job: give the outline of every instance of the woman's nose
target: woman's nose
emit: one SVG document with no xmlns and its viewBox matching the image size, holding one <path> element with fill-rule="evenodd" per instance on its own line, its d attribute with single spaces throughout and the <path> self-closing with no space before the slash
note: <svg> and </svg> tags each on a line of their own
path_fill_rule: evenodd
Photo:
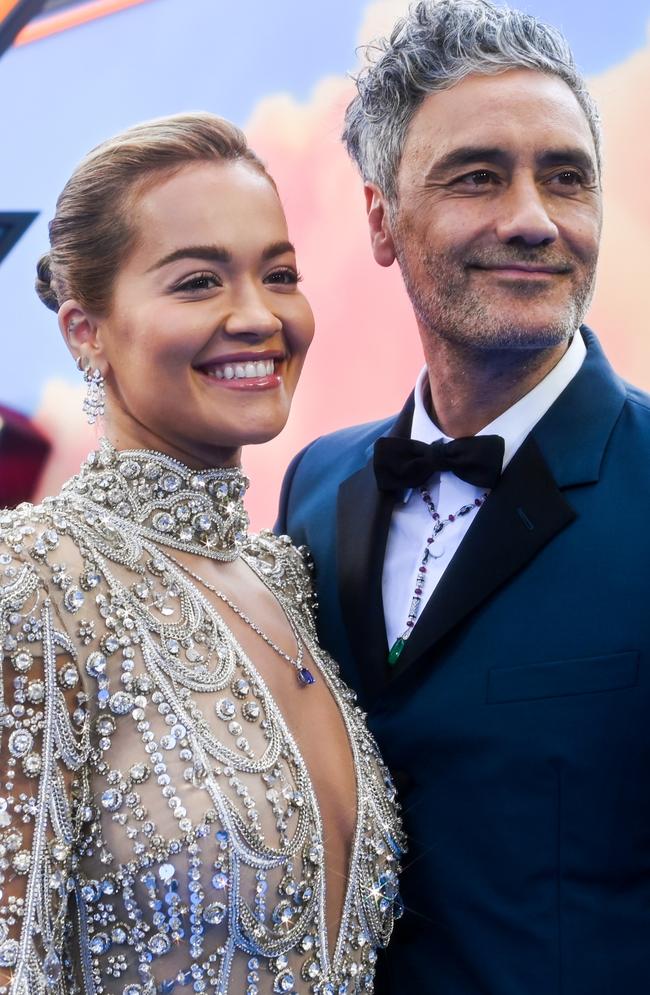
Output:
<svg viewBox="0 0 650 995">
<path fill-rule="evenodd" d="M 246 293 L 238 295 L 233 301 L 232 307 L 223 325 L 225 332 L 232 337 L 267 338 L 281 331 L 283 327 L 282 321 L 269 307 L 261 294 L 249 289 Z"/>
</svg>

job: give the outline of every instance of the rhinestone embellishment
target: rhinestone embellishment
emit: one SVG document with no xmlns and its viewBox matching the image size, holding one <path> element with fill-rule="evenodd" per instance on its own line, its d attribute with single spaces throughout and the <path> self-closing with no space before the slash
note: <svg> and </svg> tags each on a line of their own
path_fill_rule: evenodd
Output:
<svg viewBox="0 0 650 995">
<path fill-rule="evenodd" d="M 221 468 L 202 471 L 190 470 L 171 457 L 145 450 L 117 451 L 103 438 L 98 453 L 91 454 L 80 474 L 66 485 L 66 496 L 85 507 L 88 497 L 104 505 L 106 495 L 110 495 L 110 504 L 123 511 L 144 536 L 169 545 L 174 548 L 225 561 L 237 559 L 247 538 L 248 518 L 242 500 L 249 482 L 238 468 Z M 107 508 L 102 528 L 119 532 L 119 520 L 113 521 Z M 86 476 L 89 469 L 93 474 L 93 485 L 89 486 Z"/>
<path fill-rule="evenodd" d="M 182 995 L 186 992 L 256 995 L 302 991 L 353 995 L 372 990 L 376 946 L 385 945 L 400 907 L 396 881 L 403 841 L 391 782 L 352 694 L 315 641 L 314 599 L 303 559 L 287 540 L 265 532 L 248 538 L 242 500 L 246 482 L 238 469 L 195 471 L 154 452 L 117 453 L 104 443 L 55 499 L 0 514 L 0 625 L 5 656 L 3 781 L 0 785 L 0 967 L 13 968 L 25 943 L 30 990 L 67 992 L 71 965 L 82 964 L 96 989 L 120 995 Z M 352 828 L 349 877 L 336 954 L 328 958 L 325 917 L 328 856 L 323 847 L 324 828 L 310 772 L 281 707 L 265 681 L 254 651 L 264 638 L 266 657 L 282 669 L 290 695 L 296 678 L 305 687 L 316 679 L 342 714 L 356 774 L 358 826 Z M 175 557 L 174 549 L 201 556 L 200 573 L 210 559 L 243 560 L 284 610 L 296 649 L 292 657 L 262 633 L 248 656 L 226 622 L 233 612 L 182 567 L 190 557 Z"/>
</svg>

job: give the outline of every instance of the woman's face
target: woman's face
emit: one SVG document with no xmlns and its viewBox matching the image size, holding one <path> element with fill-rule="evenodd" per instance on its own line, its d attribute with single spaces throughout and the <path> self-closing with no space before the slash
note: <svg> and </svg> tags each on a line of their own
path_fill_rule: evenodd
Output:
<svg viewBox="0 0 650 995">
<path fill-rule="evenodd" d="M 114 285 L 110 315 L 97 323 L 97 344 L 106 363 L 107 433 L 116 446 L 157 448 L 195 466 L 236 462 L 240 446 L 270 440 L 283 429 L 313 331 L 313 318 L 309 304 L 299 289 L 295 256 L 278 196 L 269 181 L 247 163 L 194 164 L 152 186 L 136 198 L 134 222 L 139 235 L 134 249 L 120 269 Z"/>
</svg>

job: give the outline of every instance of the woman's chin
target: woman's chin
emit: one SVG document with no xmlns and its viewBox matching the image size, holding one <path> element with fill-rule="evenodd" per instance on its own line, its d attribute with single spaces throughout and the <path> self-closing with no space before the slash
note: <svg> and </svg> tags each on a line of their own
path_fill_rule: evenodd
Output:
<svg viewBox="0 0 650 995">
<path fill-rule="evenodd" d="M 239 448 L 250 445 L 260 445 L 275 439 L 285 428 L 289 415 L 289 404 L 276 405 L 270 410 L 256 412 L 248 411 L 248 417 L 237 419 L 227 427 L 223 424 L 214 426 L 213 433 L 208 435 L 207 439 L 218 440 L 217 445 L 226 445 Z"/>
<path fill-rule="evenodd" d="M 188 437 L 188 445 L 203 451 L 234 451 L 250 445 L 260 445 L 272 441 L 281 433 L 287 423 L 287 417 L 264 420 L 254 424 L 233 426 L 231 430 L 224 431 L 222 427 L 215 426 L 213 431 L 199 434 L 193 437 Z"/>
<path fill-rule="evenodd" d="M 277 437 L 282 431 L 286 424 L 286 419 L 280 424 L 269 425 L 257 428 L 239 436 L 236 445 L 238 449 L 250 445 L 260 445 L 271 441 Z"/>
</svg>

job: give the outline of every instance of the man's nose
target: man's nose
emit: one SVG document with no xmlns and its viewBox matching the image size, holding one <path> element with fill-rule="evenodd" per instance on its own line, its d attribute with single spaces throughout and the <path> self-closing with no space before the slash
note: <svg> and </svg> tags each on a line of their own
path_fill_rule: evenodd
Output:
<svg viewBox="0 0 650 995">
<path fill-rule="evenodd" d="M 500 203 L 501 213 L 497 225 L 497 233 L 499 240 L 505 243 L 517 240 L 531 246 L 550 244 L 558 238 L 558 228 L 550 216 L 535 181 L 513 181 Z"/>
<path fill-rule="evenodd" d="M 262 293 L 253 288 L 249 288 L 236 295 L 233 299 L 231 308 L 223 326 L 227 335 L 234 337 L 240 337 L 249 340 L 265 339 L 281 331 L 283 327 L 282 321 L 269 307 Z"/>
</svg>

